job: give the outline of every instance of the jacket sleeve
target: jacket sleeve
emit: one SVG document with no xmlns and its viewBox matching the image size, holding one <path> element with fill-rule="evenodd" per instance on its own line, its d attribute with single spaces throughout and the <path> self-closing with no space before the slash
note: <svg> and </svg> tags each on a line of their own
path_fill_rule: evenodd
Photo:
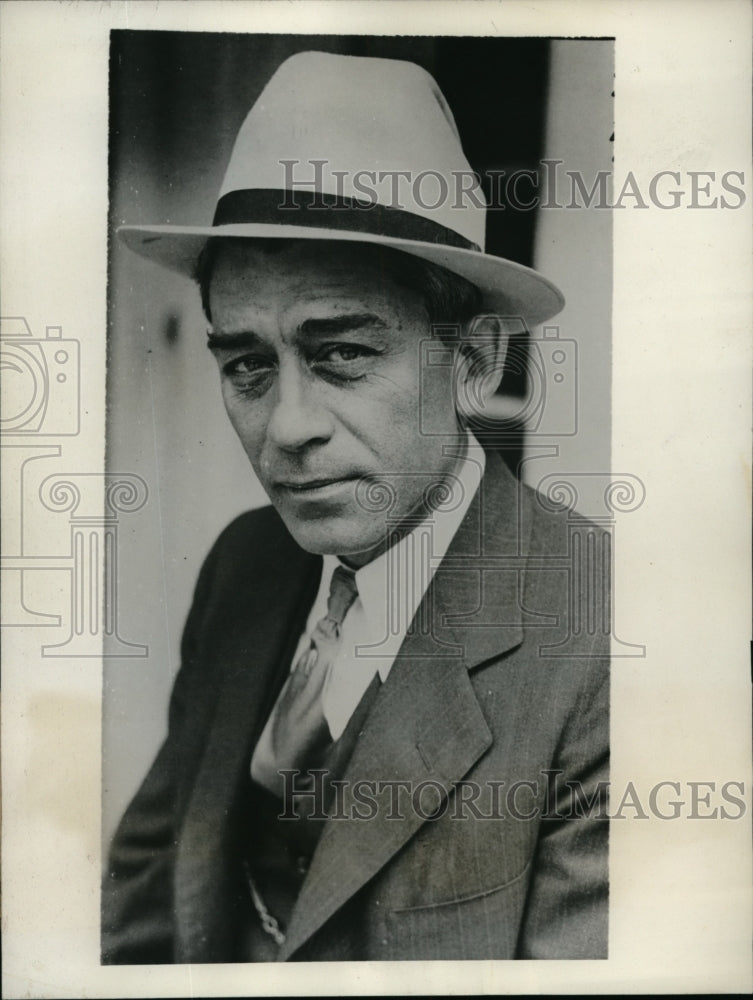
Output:
<svg viewBox="0 0 753 1000">
<path fill-rule="evenodd" d="M 563 731 L 549 780 L 549 799 L 541 824 L 532 877 L 516 957 L 530 959 L 606 959 L 608 948 L 609 867 L 608 862 L 609 720 L 609 671 L 607 659 L 594 658 L 587 670 L 572 712 Z"/>
<path fill-rule="evenodd" d="M 112 841 L 102 887 L 101 943 L 103 964 L 156 964 L 174 962 L 173 870 L 180 812 L 181 784 L 186 781 L 187 757 L 196 752 L 195 720 L 191 720 L 196 680 L 203 670 L 200 641 L 220 546 L 218 541 L 201 570 L 181 642 L 181 666 L 176 678 L 170 700 L 167 736 L 143 783 L 123 816 Z"/>
</svg>

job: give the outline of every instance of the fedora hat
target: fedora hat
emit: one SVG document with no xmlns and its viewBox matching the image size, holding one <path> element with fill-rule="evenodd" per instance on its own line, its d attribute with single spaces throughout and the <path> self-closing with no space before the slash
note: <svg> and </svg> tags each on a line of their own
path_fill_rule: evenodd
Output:
<svg viewBox="0 0 753 1000">
<path fill-rule="evenodd" d="M 193 277 L 201 249 L 211 237 L 245 237 L 351 241 L 386 246 L 420 257 L 466 278 L 481 290 L 485 310 L 522 318 L 531 326 L 555 316 L 565 304 L 560 290 L 533 269 L 484 252 L 486 204 L 477 180 L 464 154 L 452 112 L 432 76 L 416 64 L 405 61 L 359 57 L 309 51 L 293 55 L 279 66 L 248 114 L 236 138 L 211 225 L 120 226 L 117 234 L 131 250 L 164 266 Z"/>
</svg>

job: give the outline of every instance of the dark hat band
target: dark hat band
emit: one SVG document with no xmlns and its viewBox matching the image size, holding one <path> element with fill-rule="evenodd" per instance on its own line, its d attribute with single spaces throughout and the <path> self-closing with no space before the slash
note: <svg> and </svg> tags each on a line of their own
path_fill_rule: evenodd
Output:
<svg viewBox="0 0 753 1000">
<path fill-rule="evenodd" d="M 456 232 L 434 221 L 404 210 L 376 203 L 312 191 L 271 189 L 248 189 L 228 192 L 218 202 L 213 222 L 214 226 L 246 224 L 290 225 L 360 233 L 394 239 L 410 240 L 481 252 L 479 246 Z"/>
</svg>

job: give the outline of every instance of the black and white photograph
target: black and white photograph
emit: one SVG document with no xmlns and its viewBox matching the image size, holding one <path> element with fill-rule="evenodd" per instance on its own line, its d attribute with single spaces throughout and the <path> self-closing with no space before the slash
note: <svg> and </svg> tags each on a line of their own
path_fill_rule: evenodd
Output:
<svg viewBox="0 0 753 1000">
<path fill-rule="evenodd" d="M 25 169 L 2 167 L 17 197 L 6 197 L 2 317 L 3 570 L 5 895 L 12 953 L 3 996 L 118 996 L 713 991 L 734 992 L 750 981 L 751 836 L 749 474 L 750 277 L 738 266 L 750 248 L 750 54 L 735 33 L 751 12 L 730 0 L 715 26 L 699 4 L 454 4 L 326 3 L 111 4 L 94 13 L 45 2 L 67 44 L 56 49 L 31 4 L 11 3 L 1 124 L 27 153 Z M 719 77 L 706 91 L 690 71 L 705 47 Z M 50 887 L 50 925 L 39 929 L 40 882 Z M 56 84 L 40 75 L 43 54 L 55 52 Z"/>
<path fill-rule="evenodd" d="M 609 483 L 609 215 L 602 212 L 602 249 L 584 248 L 580 290 L 598 289 L 590 330 L 555 327 L 564 294 L 532 264 L 548 226 L 537 227 L 534 200 L 562 203 L 548 237 L 563 254 L 574 170 L 553 186 L 563 157 L 547 146 L 547 116 L 583 89 L 594 109 L 582 133 L 605 178 L 610 165 L 613 61 L 610 40 L 246 36 L 114 32 L 111 59 L 111 189 L 113 221 L 125 249 L 113 247 L 107 471 L 142 468 L 160 539 L 142 544 L 133 595 L 120 574 L 118 609 L 123 626 L 132 601 L 144 630 L 151 606 L 170 639 L 181 634 L 173 577 L 186 580 L 223 495 L 241 511 L 221 532 L 200 572 L 183 636 L 166 741 L 115 833 L 103 884 L 103 962 L 607 958 L 610 531 L 564 505 L 568 476 L 539 473 L 536 458 L 556 454 L 561 436 L 580 452 L 574 478 Z M 147 746 L 154 655 L 122 660 L 106 666 L 105 787 L 109 793 L 133 744 Z M 597 397 L 580 406 L 579 359 L 587 354 Z M 220 399 L 241 447 L 211 421 Z M 195 281 L 177 292 L 161 278 L 165 267 Z M 212 217 L 204 207 L 218 168 L 224 170 Z M 535 492 L 521 480 L 527 462 L 549 492 Z M 155 270 L 146 288 L 133 251 Z M 118 740 L 110 731 L 123 715 L 134 722 Z M 246 487 L 249 462 L 264 494 Z"/>
</svg>

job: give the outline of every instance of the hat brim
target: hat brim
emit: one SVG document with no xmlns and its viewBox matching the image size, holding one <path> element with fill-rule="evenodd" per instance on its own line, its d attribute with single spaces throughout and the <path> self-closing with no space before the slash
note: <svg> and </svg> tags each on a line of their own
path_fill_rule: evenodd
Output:
<svg viewBox="0 0 753 1000">
<path fill-rule="evenodd" d="M 216 237 L 324 240 L 364 243 L 383 246 L 409 253 L 443 267 L 467 279 L 480 289 L 484 297 L 484 308 L 505 316 L 520 317 L 531 327 L 549 320 L 563 308 L 565 300 L 559 289 L 535 270 L 509 260 L 472 250 L 371 234 L 305 226 L 253 223 L 200 227 L 158 226 L 120 226 L 117 234 L 132 251 L 156 263 L 193 278 L 198 257 L 207 239 Z"/>
</svg>

